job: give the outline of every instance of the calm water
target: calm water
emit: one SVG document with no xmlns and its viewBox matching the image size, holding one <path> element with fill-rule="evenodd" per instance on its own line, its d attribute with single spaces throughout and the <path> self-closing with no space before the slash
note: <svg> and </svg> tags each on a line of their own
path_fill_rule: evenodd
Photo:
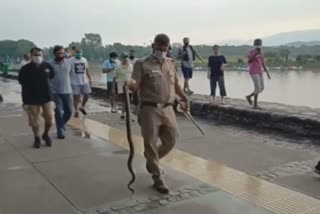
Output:
<svg viewBox="0 0 320 214">
<path fill-rule="evenodd" d="M 271 80 L 268 80 L 265 75 L 265 90 L 261 96 L 261 100 L 265 101 L 281 103 L 300 106 L 307 106 L 315 108 L 320 108 L 320 70 L 316 71 L 286 71 L 281 72 L 279 71 L 271 72 Z M 226 89 L 229 97 L 234 98 L 244 98 L 245 96 L 253 91 L 253 84 L 248 72 L 232 71 L 225 72 Z M 210 92 L 209 82 L 206 76 L 206 72 L 199 72 L 195 72 L 194 78 L 192 79 L 191 86 L 195 93 L 204 94 L 209 94 Z"/>
<path fill-rule="evenodd" d="M 271 72 L 272 79 L 269 81 L 265 75 L 265 90 L 261 96 L 260 100 L 265 101 L 280 103 L 299 106 L 307 106 L 315 108 L 320 108 L 320 70 L 294 71 L 277 71 Z M 228 97 L 233 98 L 239 98 L 244 99 L 245 96 L 253 91 L 253 83 L 248 73 L 243 71 L 226 71 L 225 76 L 226 86 Z M 190 83 L 193 91 L 198 94 L 204 94 L 209 95 L 210 91 L 209 82 L 205 71 L 195 71 L 194 76 Z M 100 71 L 98 77 L 101 82 L 105 82 L 105 77 L 100 77 Z M 217 96 L 219 92 L 217 88 Z"/>
</svg>

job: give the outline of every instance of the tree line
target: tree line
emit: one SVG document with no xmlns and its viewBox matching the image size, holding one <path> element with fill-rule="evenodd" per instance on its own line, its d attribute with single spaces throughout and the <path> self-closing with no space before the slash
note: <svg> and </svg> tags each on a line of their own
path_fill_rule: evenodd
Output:
<svg viewBox="0 0 320 214">
<path fill-rule="evenodd" d="M 114 43 L 110 45 L 103 45 L 102 38 L 99 34 L 88 33 L 78 42 L 72 42 L 65 48 L 70 48 L 74 46 L 81 48 L 85 57 L 90 61 L 100 63 L 108 58 L 109 53 L 114 51 L 118 53 L 127 52 L 132 49 L 135 50 L 137 57 L 141 57 L 151 53 L 151 43 L 149 46 L 127 45 L 119 43 Z M 270 64 L 279 65 L 293 64 L 294 63 L 303 65 L 311 61 L 320 61 L 320 45 L 314 46 L 289 47 L 287 46 L 271 47 L 264 47 L 265 57 Z M 36 46 L 32 41 L 24 40 L 14 41 L 7 40 L 3 41 L 0 41 L 0 57 L 5 58 L 20 58 L 32 48 Z M 228 58 L 231 64 L 246 64 L 246 54 L 252 47 L 247 45 L 239 46 L 233 46 L 225 45 L 221 47 L 221 52 Z M 194 49 L 196 49 L 201 56 L 205 59 L 212 54 L 212 46 L 206 45 L 194 45 Z M 44 48 L 45 57 L 48 59 L 53 57 L 53 47 Z M 174 43 L 172 46 L 172 55 L 175 57 L 181 44 Z"/>
</svg>

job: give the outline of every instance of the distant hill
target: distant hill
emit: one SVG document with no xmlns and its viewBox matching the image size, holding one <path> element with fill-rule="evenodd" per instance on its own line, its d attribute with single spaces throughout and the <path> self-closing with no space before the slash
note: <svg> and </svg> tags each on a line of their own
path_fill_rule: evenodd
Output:
<svg viewBox="0 0 320 214">
<path fill-rule="evenodd" d="M 320 37 L 320 29 L 315 29 L 317 30 L 308 30 L 300 31 L 286 32 L 275 34 L 275 35 L 264 38 L 263 38 L 265 46 L 277 46 L 286 44 L 299 41 L 300 42 L 304 42 L 319 41 Z"/>
<path fill-rule="evenodd" d="M 264 46 L 279 46 L 283 45 L 294 46 L 305 43 L 306 46 L 318 45 L 320 42 L 320 29 L 315 29 L 313 30 L 294 31 L 288 32 L 284 32 L 280 33 L 270 36 L 262 38 L 264 43 Z M 250 45 L 254 42 L 252 41 L 256 38 L 252 38 L 251 40 L 229 40 L 218 42 L 218 44 L 225 45 L 225 44 L 238 46 L 241 45 Z"/>
<path fill-rule="evenodd" d="M 309 47 L 314 46 L 318 46 L 316 45 L 320 46 L 320 39 L 319 41 L 303 42 L 297 41 L 299 42 L 293 42 L 285 44 L 285 46 L 294 47 L 298 47 L 305 46 Z"/>
</svg>

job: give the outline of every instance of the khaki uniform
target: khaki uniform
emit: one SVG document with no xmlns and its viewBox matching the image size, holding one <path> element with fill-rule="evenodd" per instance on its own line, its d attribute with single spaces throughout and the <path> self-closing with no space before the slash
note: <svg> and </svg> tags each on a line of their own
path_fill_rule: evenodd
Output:
<svg viewBox="0 0 320 214">
<path fill-rule="evenodd" d="M 148 167 L 155 180 L 159 179 L 161 175 L 161 171 L 159 165 L 159 160 L 168 154 L 173 148 L 177 141 L 178 135 L 177 125 L 175 113 L 172 105 L 168 105 L 164 108 L 163 105 L 173 103 L 175 99 L 175 84 L 178 80 L 173 60 L 168 58 L 164 59 L 162 63 L 152 56 L 151 56 L 135 63 L 132 77 L 139 86 L 140 106 L 138 114 L 138 120 L 141 127 L 142 135 L 144 139 L 144 144 L 145 150 L 144 154 L 148 164 Z M 158 104 L 158 106 L 144 105 L 144 103 Z M 157 144 L 159 137 L 161 141 L 161 144 Z"/>
</svg>

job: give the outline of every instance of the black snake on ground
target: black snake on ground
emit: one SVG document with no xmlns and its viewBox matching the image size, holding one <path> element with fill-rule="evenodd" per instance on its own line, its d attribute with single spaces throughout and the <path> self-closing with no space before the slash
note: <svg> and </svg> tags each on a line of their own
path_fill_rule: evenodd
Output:
<svg viewBox="0 0 320 214">
<path fill-rule="evenodd" d="M 132 186 L 133 183 L 135 182 L 136 178 L 135 172 L 133 168 L 133 162 L 135 151 L 133 142 L 132 138 L 131 119 L 130 114 L 131 116 L 130 101 L 129 89 L 127 85 L 128 84 L 124 84 L 123 89 L 125 96 L 125 105 L 126 121 L 127 137 L 129 145 L 129 156 L 127 162 L 127 166 L 130 173 L 132 177 L 129 183 L 128 184 L 128 188 L 134 195 L 135 191 Z"/>
</svg>

